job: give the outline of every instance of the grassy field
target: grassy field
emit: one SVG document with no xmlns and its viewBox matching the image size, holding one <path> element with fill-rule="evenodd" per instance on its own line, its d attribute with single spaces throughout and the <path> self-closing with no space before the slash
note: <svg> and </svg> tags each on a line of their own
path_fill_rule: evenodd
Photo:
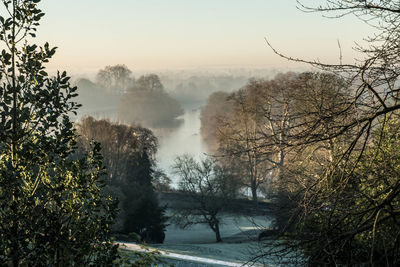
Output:
<svg viewBox="0 0 400 267">
<path fill-rule="evenodd" d="M 173 225 L 168 225 L 166 233 L 166 238 L 163 244 L 156 244 L 150 245 L 151 247 L 170 252 L 232 262 L 236 262 L 242 264 L 247 262 L 260 253 L 262 248 L 258 242 L 258 234 L 264 229 L 268 229 L 270 225 L 270 221 L 266 218 L 260 216 L 256 217 L 234 216 L 228 214 L 224 216 L 224 222 L 221 226 L 221 234 L 223 242 L 215 243 L 215 235 L 213 231 L 205 225 L 196 225 L 188 229 L 181 229 Z"/>
</svg>

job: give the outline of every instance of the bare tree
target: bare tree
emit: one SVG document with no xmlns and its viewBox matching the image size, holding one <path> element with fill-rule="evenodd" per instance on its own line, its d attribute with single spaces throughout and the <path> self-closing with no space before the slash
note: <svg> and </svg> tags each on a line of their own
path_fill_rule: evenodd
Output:
<svg viewBox="0 0 400 267">
<path fill-rule="evenodd" d="M 236 168 L 243 177 L 242 181 L 244 186 L 251 189 L 252 198 L 255 203 L 258 201 L 257 194 L 260 185 L 266 181 L 269 166 L 266 162 L 268 156 L 260 145 L 261 137 L 261 131 L 263 115 L 263 111 L 260 105 L 261 103 L 253 98 L 256 94 L 252 94 L 252 91 L 244 89 L 231 95 L 230 98 L 234 104 L 233 113 L 219 118 L 218 129 L 219 152 L 224 156 L 224 160 L 229 162 L 229 166 L 241 166 L 241 168 Z"/>
<path fill-rule="evenodd" d="M 216 236 L 216 242 L 222 242 L 220 231 L 220 225 L 222 221 L 221 214 L 229 205 L 230 200 L 234 198 L 237 192 L 237 184 L 235 180 L 228 170 L 221 167 L 216 164 L 215 160 L 211 158 L 207 158 L 198 163 L 191 157 L 186 155 L 177 158 L 174 166 L 176 174 L 180 176 L 179 189 L 190 197 L 193 201 L 190 205 L 182 207 L 174 217 L 174 222 L 183 228 L 186 228 L 196 224 L 207 224 Z"/>
<path fill-rule="evenodd" d="M 295 61 L 307 63 L 320 69 L 334 73 L 344 78 L 347 83 L 352 95 L 351 101 L 344 103 L 342 107 L 329 115 L 332 122 L 328 128 L 322 126 L 323 122 L 310 121 L 308 125 L 314 127 L 301 127 L 305 129 L 297 134 L 298 143 L 310 143 L 335 137 L 349 131 L 355 130 L 359 133 L 358 137 L 354 140 L 354 144 L 367 139 L 360 138 L 369 133 L 376 120 L 384 115 L 400 108 L 399 99 L 399 86 L 398 81 L 400 73 L 399 64 L 399 27 L 400 21 L 399 17 L 400 4 L 394 1 L 336 0 L 328 0 L 326 5 L 315 8 L 305 6 L 298 0 L 300 8 L 307 12 L 317 12 L 332 13 L 332 17 L 339 18 L 349 14 L 353 14 L 362 20 L 376 28 L 379 32 L 373 36 L 365 39 L 369 44 L 367 48 L 359 46 L 355 49 L 365 54 L 366 58 L 358 61 L 354 64 L 341 64 L 337 65 L 325 64 L 318 61 L 309 61 L 284 55 L 274 48 L 268 43 L 275 52 L 282 57 Z M 349 119 L 347 112 L 357 106 L 357 115 Z"/>
<path fill-rule="evenodd" d="M 377 33 L 367 39 L 368 47 L 359 46 L 355 49 L 364 54 L 364 59 L 352 64 L 343 64 L 333 65 L 289 57 L 272 48 L 279 55 L 291 60 L 308 63 L 322 70 L 341 76 L 347 92 L 340 100 L 340 105 L 298 113 L 307 115 L 295 120 L 287 140 L 287 147 L 301 147 L 308 149 L 329 146 L 326 155 L 318 154 L 332 162 L 314 174 L 314 178 L 309 180 L 299 192 L 298 206 L 292 218 L 296 226 L 295 232 L 287 233 L 286 246 L 278 252 L 297 251 L 303 253 L 309 265 L 357 265 L 361 264 L 395 266 L 399 264 L 400 230 L 398 221 L 400 214 L 400 188 L 398 177 L 394 171 L 397 167 L 398 145 L 397 141 L 399 100 L 400 50 L 400 5 L 399 1 L 349 0 L 327 0 L 325 5 L 309 8 L 298 1 L 300 8 L 307 12 L 323 12 L 330 17 L 339 18 L 350 14 L 375 27 Z M 315 102 L 323 108 L 323 98 Z M 325 83 L 324 87 L 329 88 L 329 83 Z"/>
<path fill-rule="evenodd" d="M 297 75 L 293 73 L 289 73 L 279 75 L 272 80 L 268 81 L 264 80 L 250 80 L 248 84 L 237 92 L 230 95 L 229 98 L 233 106 L 233 113 L 218 116 L 217 133 L 219 147 L 219 151 L 222 155 L 224 161 L 231 166 L 242 166 L 238 171 L 243 177 L 244 186 L 251 188 L 253 201 L 257 202 L 257 191 L 261 189 L 265 192 L 273 190 L 272 186 L 278 179 L 285 162 L 286 155 L 285 148 L 291 125 L 290 118 L 294 104 L 294 97 L 298 86 L 297 82 Z"/>
</svg>

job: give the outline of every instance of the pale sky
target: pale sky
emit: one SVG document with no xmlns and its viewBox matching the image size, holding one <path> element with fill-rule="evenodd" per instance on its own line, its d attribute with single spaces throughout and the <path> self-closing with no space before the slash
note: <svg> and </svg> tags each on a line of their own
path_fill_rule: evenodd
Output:
<svg viewBox="0 0 400 267">
<path fill-rule="evenodd" d="M 36 41 L 40 45 L 46 40 L 53 46 L 59 46 L 57 54 L 48 66 L 51 69 L 65 69 L 74 73 L 86 73 L 95 72 L 106 65 L 125 64 L 132 70 L 160 70 L 196 68 L 279 68 L 297 65 L 277 57 L 266 44 L 265 37 L 278 49 L 287 55 L 309 59 L 318 59 L 332 63 L 339 63 L 339 51 L 337 40 L 341 43 L 344 60 L 352 62 L 356 55 L 351 49 L 355 42 L 370 34 L 371 29 L 353 17 L 338 19 L 328 19 L 317 13 L 305 13 L 297 9 L 295 0 L 42 0 L 40 6 L 46 15 L 41 22 Z M 323 3 L 323 0 L 304 0 L 305 3 Z"/>
</svg>

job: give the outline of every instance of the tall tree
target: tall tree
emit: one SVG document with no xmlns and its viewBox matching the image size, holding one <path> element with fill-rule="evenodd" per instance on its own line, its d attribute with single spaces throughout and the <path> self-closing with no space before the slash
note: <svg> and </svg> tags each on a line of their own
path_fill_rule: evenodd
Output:
<svg viewBox="0 0 400 267">
<path fill-rule="evenodd" d="M 165 209 L 159 206 L 158 200 L 153 185 L 156 181 L 154 175 L 155 161 L 154 159 L 157 148 L 157 139 L 150 130 L 137 126 L 130 126 L 111 122 L 107 120 L 95 120 L 91 116 L 81 120 L 76 126 L 80 135 L 78 146 L 84 151 L 88 149 L 91 140 L 95 140 L 102 143 L 103 148 L 102 153 L 108 172 L 107 186 L 105 190 L 114 196 L 120 199 L 119 207 L 121 211 L 117 218 L 117 222 L 113 230 L 118 233 L 129 233 L 134 232 L 140 235 L 144 241 L 151 242 L 162 243 L 165 237 L 164 233 L 167 219 L 164 215 Z"/>
<path fill-rule="evenodd" d="M 154 243 L 163 243 L 165 236 L 165 230 L 167 218 L 165 215 L 165 207 L 160 207 L 159 205 L 157 196 L 152 184 L 154 175 L 153 167 L 154 163 L 150 159 L 147 151 L 143 151 L 139 157 L 132 162 L 134 164 L 130 170 L 127 181 L 124 185 L 123 191 L 126 195 L 126 199 L 123 204 L 123 208 L 126 214 L 126 218 L 123 230 L 127 233 L 131 233 L 133 232 L 139 234 L 144 241 Z"/>
<path fill-rule="evenodd" d="M 60 266 L 87 265 L 110 266 L 117 255 L 117 247 L 111 242 L 110 227 L 116 215 L 116 204 L 100 192 L 104 181 L 100 178 L 104 172 L 98 143 L 83 157 L 74 160 L 76 134 L 68 116 L 80 106 L 72 101 L 77 89 L 69 84 L 69 78 L 65 72 L 58 72 L 55 77 L 50 77 L 43 67 L 55 53 L 56 48 L 51 48 L 47 42 L 43 47 L 28 43 L 28 37 L 35 37 L 36 28 L 44 14 L 38 7 L 40 0 L 9 0 L 1 2 L 4 16 L 0 15 L 0 39 L 2 44 L 0 62 L 0 119 L 0 266 Z"/>
<path fill-rule="evenodd" d="M 237 171 L 242 174 L 244 186 L 251 188 L 252 198 L 257 203 L 257 195 L 259 190 L 263 187 L 267 186 L 269 191 L 273 190 L 271 186 L 278 178 L 285 161 L 284 143 L 286 142 L 286 136 L 289 131 L 290 125 L 289 115 L 293 106 L 293 97 L 296 91 L 296 85 L 297 75 L 289 73 L 284 75 L 282 74 L 269 81 L 263 80 L 250 80 L 246 86 L 236 92 L 231 94 L 229 98 L 233 106 L 233 110 L 232 114 L 218 116 L 217 130 L 217 135 L 219 146 L 219 151 L 224 157 L 227 164 L 233 166 L 238 166 Z"/>
<path fill-rule="evenodd" d="M 251 189 L 252 200 L 257 203 L 258 199 L 257 194 L 260 184 L 264 183 L 268 174 L 268 165 L 266 161 L 266 154 L 260 144 L 262 127 L 263 111 L 260 107 L 260 102 L 251 97 L 256 95 L 246 90 L 240 90 L 231 96 L 234 103 L 234 110 L 233 115 L 228 115 L 229 117 L 220 118 L 220 122 L 218 126 L 218 136 L 220 145 L 219 149 L 221 154 L 228 156 L 231 166 L 239 165 L 243 168 L 239 170 L 244 177 L 243 182 L 246 187 Z"/>
<path fill-rule="evenodd" d="M 399 47 L 400 5 L 398 1 L 327 0 L 325 5 L 314 7 L 299 6 L 307 11 L 322 12 L 338 17 L 352 14 L 369 24 L 373 25 L 377 33 L 366 39 L 368 46 L 356 48 L 365 55 L 362 59 L 353 64 L 341 64 L 335 65 L 325 64 L 287 57 L 274 50 L 278 54 L 289 59 L 308 63 L 314 66 L 341 76 L 347 85 L 347 96 L 341 105 L 327 109 L 318 116 L 312 117 L 293 128 L 292 145 L 316 146 L 342 138 L 347 139 L 330 166 L 325 168 L 323 173 L 315 175 L 315 179 L 302 190 L 302 197 L 298 202 L 298 219 L 296 236 L 284 239 L 297 239 L 287 243 L 296 250 L 303 250 L 310 265 L 353 265 L 368 264 L 372 266 L 395 266 L 399 264 L 399 255 L 398 204 L 399 189 L 395 172 L 396 163 L 389 167 L 380 160 L 383 155 L 390 162 L 398 157 L 395 138 L 387 138 L 399 129 L 391 120 L 400 109 L 399 96 Z M 379 170 L 373 171 L 369 166 L 373 166 Z M 387 230 L 388 236 L 382 235 Z M 392 144 L 387 148 L 388 142 Z"/>
</svg>

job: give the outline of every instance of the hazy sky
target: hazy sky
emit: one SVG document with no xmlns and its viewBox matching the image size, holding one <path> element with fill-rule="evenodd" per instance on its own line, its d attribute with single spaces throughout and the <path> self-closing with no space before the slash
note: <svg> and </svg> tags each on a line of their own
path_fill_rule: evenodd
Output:
<svg viewBox="0 0 400 267">
<path fill-rule="evenodd" d="M 339 61 L 339 51 L 337 40 L 341 43 L 344 59 L 351 62 L 355 56 L 351 49 L 354 44 L 370 33 L 370 29 L 353 17 L 342 19 L 327 19 L 316 13 L 311 14 L 302 12 L 297 9 L 295 0 L 42 0 L 41 7 L 46 14 L 39 29 L 37 42 L 49 41 L 51 45 L 59 47 L 58 53 L 49 65 L 49 69 L 60 68 L 77 73 L 81 72 L 85 73 L 94 72 L 106 65 L 125 64 L 133 70 L 149 70 L 197 68 L 233 68 L 250 67 L 261 68 L 293 66 L 293 64 L 274 55 L 263 38 L 267 37 L 276 48 L 289 55 L 312 59 L 324 60 L 335 63 Z M 323 3 L 323 0 L 304 0 L 305 3 Z"/>
</svg>

